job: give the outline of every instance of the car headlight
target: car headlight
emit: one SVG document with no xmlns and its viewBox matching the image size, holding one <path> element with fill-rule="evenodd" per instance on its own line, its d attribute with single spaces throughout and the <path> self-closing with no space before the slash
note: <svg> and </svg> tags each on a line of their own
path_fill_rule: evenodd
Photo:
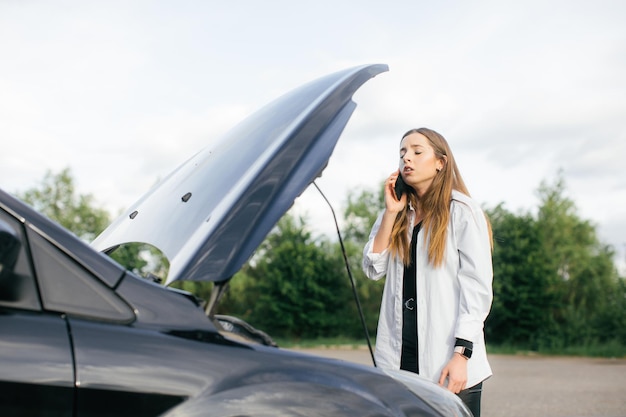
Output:
<svg viewBox="0 0 626 417">
<path fill-rule="evenodd" d="M 381 369 L 384 373 L 405 386 L 413 393 L 434 409 L 441 413 L 442 416 L 461 417 L 472 417 L 471 413 L 459 397 L 446 389 L 439 386 L 431 381 L 411 372 L 399 370 Z"/>
</svg>

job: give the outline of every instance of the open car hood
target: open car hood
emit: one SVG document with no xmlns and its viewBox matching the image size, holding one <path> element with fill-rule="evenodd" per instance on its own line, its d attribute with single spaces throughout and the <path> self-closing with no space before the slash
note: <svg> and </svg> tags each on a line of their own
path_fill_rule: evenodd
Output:
<svg viewBox="0 0 626 417">
<path fill-rule="evenodd" d="M 324 169 L 339 137 L 356 106 L 352 99 L 354 92 L 369 79 L 388 69 L 386 65 L 366 65 L 334 73 L 307 84 L 281 97 L 250 116 L 225 135 L 221 140 L 199 152 L 176 169 L 135 203 L 91 243 L 99 251 L 107 252 L 124 243 L 138 242 L 153 245 L 162 251 L 171 263 L 165 285 L 178 280 L 204 280 L 218 282 L 231 278 L 249 258 L 277 222 L 291 206 L 293 202 Z"/>
</svg>

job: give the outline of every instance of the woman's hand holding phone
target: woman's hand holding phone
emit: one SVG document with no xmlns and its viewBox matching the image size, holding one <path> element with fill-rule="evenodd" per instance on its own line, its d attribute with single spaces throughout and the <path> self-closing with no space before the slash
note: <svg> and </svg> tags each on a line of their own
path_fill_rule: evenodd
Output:
<svg viewBox="0 0 626 417">
<path fill-rule="evenodd" d="M 407 186 L 402 177 L 400 173 L 396 179 L 394 187 L 394 189 L 397 200 L 400 200 L 402 196 L 406 191 Z"/>
<path fill-rule="evenodd" d="M 385 205 L 387 210 L 396 213 L 404 209 L 406 202 L 406 185 L 402 179 L 399 171 L 394 171 L 388 178 L 385 184 Z"/>
<path fill-rule="evenodd" d="M 378 231 L 373 241 L 372 250 L 375 253 L 382 253 L 389 245 L 394 222 L 398 213 L 405 209 L 407 198 L 407 194 L 405 193 L 398 199 L 396 195 L 395 188 L 396 182 L 400 174 L 399 171 L 395 171 L 386 179 L 384 188 L 385 211 L 383 214 Z"/>
</svg>

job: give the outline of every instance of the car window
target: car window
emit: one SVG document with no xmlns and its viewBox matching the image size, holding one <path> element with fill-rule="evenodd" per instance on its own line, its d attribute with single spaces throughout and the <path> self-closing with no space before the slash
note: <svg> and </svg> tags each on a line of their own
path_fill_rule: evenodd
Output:
<svg viewBox="0 0 626 417">
<path fill-rule="evenodd" d="M 17 237 L 20 243 L 18 251 L 17 260 L 14 266 L 2 265 L 2 272 L 0 275 L 0 307 L 6 307 L 30 310 L 40 310 L 41 306 L 37 294 L 36 285 L 28 255 L 27 247 L 22 224 L 12 216 L 0 208 L 0 222 L 2 226 L 13 235 Z M 0 251 L 5 251 L 10 250 L 6 246 L 0 245 Z M 0 259 L 4 259 L 6 254 L 2 252 Z"/>
<path fill-rule="evenodd" d="M 29 229 L 28 233 L 35 270 L 40 289 L 43 306 L 45 310 L 61 312 L 74 316 L 117 322 L 129 322 L 134 320 L 134 313 L 125 301 L 119 298 L 117 294 L 70 257 L 38 234 Z"/>
</svg>

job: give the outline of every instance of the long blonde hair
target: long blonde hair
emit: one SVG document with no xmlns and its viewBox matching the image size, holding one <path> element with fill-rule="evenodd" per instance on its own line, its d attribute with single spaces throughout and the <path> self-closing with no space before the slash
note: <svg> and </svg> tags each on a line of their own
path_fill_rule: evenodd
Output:
<svg viewBox="0 0 626 417">
<path fill-rule="evenodd" d="M 403 211 L 399 212 L 395 220 L 391 235 L 390 249 L 392 254 L 399 255 L 405 265 L 410 264 L 409 218 L 410 206 L 420 209 L 423 217 L 421 230 L 426 233 L 426 241 L 429 241 L 428 252 L 428 259 L 430 264 L 436 267 L 441 266 L 443 262 L 446 244 L 447 228 L 449 221 L 452 190 L 456 190 L 469 196 L 469 193 L 462 178 L 448 143 L 442 135 L 428 128 L 409 129 L 402 137 L 402 141 L 408 135 L 416 133 L 424 135 L 428 140 L 434 151 L 436 157 L 443 162 L 443 167 L 435 176 L 430 186 L 424 195 L 419 200 L 416 193 L 410 186 L 407 196 L 408 203 Z"/>
</svg>

